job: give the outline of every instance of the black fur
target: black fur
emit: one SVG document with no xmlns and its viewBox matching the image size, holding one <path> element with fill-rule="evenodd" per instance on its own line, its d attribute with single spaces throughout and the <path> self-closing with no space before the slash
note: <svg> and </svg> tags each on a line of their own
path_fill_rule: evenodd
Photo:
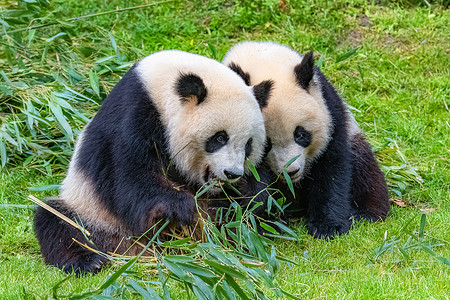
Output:
<svg viewBox="0 0 450 300">
<path fill-rule="evenodd" d="M 178 95 L 184 99 L 188 99 L 189 97 L 194 96 L 197 98 L 197 104 L 202 103 L 205 99 L 207 95 L 207 90 L 201 78 L 194 74 L 181 74 L 179 79 L 177 80 L 176 89 Z"/>
<path fill-rule="evenodd" d="M 97 114 L 85 129 L 82 146 L 78 149 L 77 168 L 79 172 L 93 183 L 94 191 L 104 209 L 123 224 L 120 232 L 109 233 L 96 228 L 86 227 L 92 234 L 93 245 L 88 243 L 80 231 L 73 228 L 52 214 L 41 208 L 37 210 L 35 217 L 35 230 L 45 261 L 49 264 L 57 266 L 67 272 L 74 271 L 78 274 L 98 271 L 106 259 L 80 246 L 71 239 L 75 238 L 82 243 L 86 243 L 94 249 L 106 252 L 114 251 L 115 247 L 120 244 L 121 239 L 131 236 L 139 236 L 162 219 L 171 221 L 170 226 L 193 225 L 198 217 L 194 196 L 195 192 L 199 187 L 186 185 L 187 180 L 173 167 L 169 168 L 171 157 L 168 151 L 167 133 L 161 122 L 159 113 L 136 72 L 133 66 L 117 84 L 103 103 Z M 178 83 L 180 96 L 196 95 L 200 103 L 207 92 L 193 75 L 182 76 Z M 49 202 L 49 204 L 71 219 L 78 218 L 77 212 L 69 209 L 61 202 Z M 253 193 L 260 186 L 248 177 L 240 185 L 244 195 L 250 196 L 247 192 Z M 267 197 L 262 194 L 256 200 L 265 202 Z"/>
<path fill-rule="evenodd" d="M 312 140 L 312 136 L 311 133 L 306 130 L 301 126 L 297 126 L 294 132 L 294 139 L 297 144 L 305 148 L 309 146 L 310 145 Z"/>
<path fill-rule="evenodd" d="M 351 138 L 352 152 L 352 180 L 351 195 L 353 210 L 353 215 L 356 220 L 365 219 L 372 221 L 383 221 L 386 217 L 390 207 L 388 191 L 384 176 L 377 163 L 374 157 L 369 144 L 361 134 L 356 134 Z"/>
<path fill-rule="evenodd" d="M 314 74 L 313 72 L 314 66 L 313 52 L 311 51 L 304 56 L 300 64 L 299 64 L 294 68 L 294 72 L 297 82 L 303 89 L 308 90 L 309 86 Z"/>
<path fill-rule="evenodd" d="M 253 145 L 252 144 L 253 138 L 250 138 L 247 142 L 245 148 L 245 157 L 249 157 L 251 154 L 253 149 Z"/>
<path fill-rule="evenodd" d="M 278 180 L 276 186 L 291 203 L 290 208 L 290 216 L 308 216 L 308 233 L 316 237 L 333 238 L 335 234 L 347 233 L 351 225 L 351 219 L 367 219 L 373 221 L 384 220 L 389 210 L 387 187 L 384 177 L 373 156 L 370 147 L 361 135 L 350 137 L 347 128 L 347 113 L 344 103 L 335 90 L 318 68 L 314 66 L 313 52 L 308 52 L 295 68 L 293 73 L 299 86 L 307 91 L 311 87 L 313 76 L 317 75 L 319 85 L 332 121 L 332 127 L 331 140 L 322 154 L 313 162 L 308 171 L 295 187 L 295 199 L 291 193 L 287 185 Z M 266 143 L 265 156 L 270 150 L 272 145 L 269 136 Z M 244 74 L 249 82 L 250 74 L 239 68 L 237 74 Z M 306 146 L 307 135 L 306 140 L 301 142 Z"/>
<path fill-rule="evenodd" d="M 269 153 L 272 148 L 272 143 L 270 138 L 268 137 L 267 137 L 265 145 L 264 153 L 264 157 L 266 157 L 268 153 Z"/>
<path fill-rule="evenodd" d="M 104 256 L 96 253 L 79 244 L 85 244 L 93 249 L 103 251 L 114 251 L 113 245 L 119 245 L 121 241 L 120 233 L 112 234 L 92 228 L 85 228 L 91 233 L 91 237 L 94 243 L 90 243 L 82 232 L 67 223 L 55 215 L 40 207 L 37 208 L 34 224 L 36 235 L 41 247 L 41 251 L 44 255 L 45 263 L 59 267 L 68 273 L 73 272 L 78 275 L 89 273 L 96 273 L 107 260 Z M 72 220 L 80 220 L 71 210 L 66 207 L 62 201 L 53 200 L 46 203 Z M 120 250 L 124 251 L 129 244 L 122 243 Z"/>
<path fill-rule="evenodd" d="M 274 82 L 271 80 L 266 80 L 253 87 L 253 92 L 261 108 L 263 108 L 267 106 L 267 102 L 270 97 L 272 89 L 273 89 Z M 249 87 L 251 82 L 250 75 L 248 72 L 244 72 L 242 68 L 238 65 L 234 63 L 229 63 L 228 67 L 240 76 Z"/>
<path fill-rule="evenodd" d="M 308 233 L 316 237 L 332 238 L 336 234 L 346 233 L 350 229 L 352 216 L 357 219 L 384 220 L 389 209 L 389 205 L 386 184 L 384 177 L 375 160 L 368 144 L 360 136 L 350 137 L 347 128 L 347 113 L 343 102 L 334 89 L 317 67 L 314 67 L 313 72 L 317 75 L 326 106 L 331 115 L 332 121 L 332 128 L 331 139 L 325 150 L 312 164 L 309 171 L 295 188 L 295 193 L 298 200 L 291 200 L 302 202 L 296 207 L 305 208 L 308 219 L 307 227 Z M 302 73 L 303 78 L 312 78 L 313 74 Z M 304 87 L 308 80 L 297 83 Z M 289 194 L 284 186 L 284 195 Z M 312 61 L 312 57 L 308 60 Z"/>
<path fill-rule="evenodd" d="M 232 63 L 227 66 L 236 73 L 243 79 L 246 84 L 246 85 L 250 86 L 250 77 L 249 73 L 244 72 L 240 66 L 234 63 Z"/>
<path fill-rule="evenodd" d="M 274 84 L 272 80 L 266 80 L 253 87 L 253 91 L 256 98 L 261 108 L 263 108 L 267 106 L 267 102 L 270 97 L 272 89 Z"/>
<path fill-rule="evenodd" d="M 164 127 L 161 123 L 159 114 L 133 67 L 117 84 L 87 128 L 84 137 L 85 142 L 79 152 L 78 166 L 93 180 L 96 188 L 96 193 L 107 208 L 135 233 L 142 233 L 152 225 L 150 220 L 160 217 L 171 220 L 180 225 L 186 225 L 192 223 L 196 211 L 194 198 L 190 192 L 173 189 L 173 182 L 160 171 L 167 168 L 170 157 Z M 174 168 L 170 168 L 169 175 L 175 172 Z"/>
<path fill-rule="evenodd" d="M 331 139 L 324 152 L 312 164 L 309 171 L 295 188 L 296 198 L 304 202 L 308 219 L 307 225 L 308 233 L 315 237 L 331 238 L 336 234 L 342 234 L 347 232 L 350 228 L 351 207 L 349 199 L 352 167 L 351 164 L 351 149 L 348 140 L 348 133 L 346 127 L 347 113 L 343 103 L 332 86 L 318 69 L 316 69 L 326 106 L 331 115 L 332 121 L 332 128 Z M 308 78 L 312 78 L 312 75 L 304 74 Z"/>
</svg>

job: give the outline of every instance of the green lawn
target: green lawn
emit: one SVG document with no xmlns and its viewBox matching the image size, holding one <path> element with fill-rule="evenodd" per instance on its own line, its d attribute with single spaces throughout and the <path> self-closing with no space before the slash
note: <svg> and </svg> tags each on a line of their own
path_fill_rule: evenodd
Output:
<svg viewBox="0 0 450 300">
<path fill-rule="evenodd" d="M 220 60 L 232 45 L 242 40 L 273 40 L 287 45 L 303 53 L 313 50 L 322 70 L 352 107 L 356 118 L 377 152 L 391 188 L 391 196 L 406 207 L 394 205 L 386 222 L 374 224 L 364 223 L 356 224 L 351 232 L 332 241 L 315 240 L 307 235 L 303 220 L 291 225 L 299 237 L 298 241 L 277 241 L 277 250 L 298 264 L 283 265 L 275 277 L 279 286 L 300 298 L 409 299 L 439 298 L 448 299 L 450 292 L 450 267 L 436 257 L 450 258 L 450 12 L 445 1 L 430 1 L 431 7 L 421 1 L 363 1 L 355 0 L 323 1 L 174 1 L 144 8 L 95 16 L 76 21 L 70 18 L 145 4 L 145 1 L 67 1 L 57 0 L 45 7 L 29 5 L 30 17 L 21 12 L 14 23 L 14 12 L 21 8 L 13 2 L 0 1 L 0 26 L 2 34 L 0 45 L 0 108 L 1 132 L 6 132 L 17 141 L 15 145 L 3 135 L 0 139 L 2 158 L 0 197 L 0 299 L 41 298 L 52 294 L 52 287 L 67 276 L 58 269 L 44 265 L 32 228 L 33 210 L 27 196 L 31 193 L 40 198 L 56 195 L 57 191 L 32 192 L 28 187 L 58 184 L 62 180 L 73 145 L 66 138 L 78 133 L 86 121 L 81 117 L 68 118 L 67 110 L 62 110 L 70 129 L 65 128 L 56 110 L 41 105 L 40 116 L 50 117 L 47 128 L 32 134 L 25 123 L 21 110 L 30 99 L 38 107 L 33 97 L 43 102 L 51 98 L 50 94 L 65 85 L 88 98 L 99 101 L 119 79 L 128 64 L 153 52 L 166 49 L 178 49 L 200 54 Z M 78 279 L 71 278 L 61 286 L 61 294 L 96 289 L 118 267 L 108 266 L 99 274 Z M 428 209 L 423 244 L 428 243 L 436 255 L 431 255 L 422 248 L 412 248 L 404 255 L 400 250 L 411 236 L 419 238 L 421 217 L 421 209 Z M 72 108 L 90 118 L 98 105 L 79 98 L 71 102 Z M 153 270 L 139 264 L 133 268 L 142 280 L 155 280 Z M 170 281 L 173 299 L 187 298 L 183 285 Z M 55 22 L 64 21 L 50 26 L 4 35 L 4 31 Z M 344 60 L 337 62 L 356 47 L 356 53 Z M 392 246 L 382 253 L 379 247 L 392 242 Z M 18 138 L 14 134 L 14 123 L 18 128 Z M 424 180 L 418 184 L 417 173 Z M 125 291 L 123 296 L 136 297 Z"/>
</svg>

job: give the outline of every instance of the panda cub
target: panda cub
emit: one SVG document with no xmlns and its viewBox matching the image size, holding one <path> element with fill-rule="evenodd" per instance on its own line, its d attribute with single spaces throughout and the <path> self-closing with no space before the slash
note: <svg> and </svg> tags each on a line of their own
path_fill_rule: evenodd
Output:
<svg viewBox="0 0 450 300">
<path fill-rule="evenodd" d="M 253 196 L 267 186 L 255 180 L 246 167 L 245 159 L 256 166 L 262 158 L 266 139 L 264 122 L 258 101 L 266 101 L 265 85 L 250 87 L 234 72 L 219 62 L 201 56 L 175 50 L 155 53 L 141 60 L 126 73 L 105 100 L 96 115 L 79 136 L 67 175 L 63 181 L 60 201 L 48 201 L 49 205 L 84 226 L 91 234 L 93 244 L 89 243 L 83 233 L 42 208 L 38 208 L 35 217 L 35 231 L 46 263 L 60 268 L 67 272 L 74 271 L 78 274 L 98 271 L 106 261 L 104 257 L 83 247 L 76 241 L 103 252 L 125 253 L 134 241 L 128 237 L 139 237 L 160 220 L 170 220 L 172 226 L 194 225 L 198 216 L 194 195 L 196 191 L 206 183 L 214 179 L 236 185 L 244 195 Z M 219 195 L 222 188 L 215 186 L 210 192 L 211 199 Z M 267 195 L 261 192 L 253 201 L 265 201 Z M 261 181 L 270 176 L 270 171 L 260 173 Z M 132 248 L 126 254 L 133 255 L 142 249 Z"/>
<path fill-rule="evenodd" d="M 308 218 L 307 228 L 309 233 L 315 237 L 331 238 L 336 234 L 346 233 L 350 229 L 352 217 L 356 219 L 364 218 L 373 221 L 384 220 L 389 210 L 388 192 L 386 182 L 370 148 L 353 117 L 330 83 L 314 64 L 312 52 L 302 56 L 288 47 L 271 42 L 244 42 L 234 46 L 226 55 L 223 62 L 241 76 L 250 86 L 264 81 L 272 88 L 270 98 L 262 105 L 268 142 L 265 160 L 273 172 L 280 174 L 291 159 L 298 157 L 286 170 L 295 186 L 295 198 L 292 202 L 304 210 Z M 280 188 L 286 197 L 291 195 L 286 184 L 281 184 Z"/>
</svg>

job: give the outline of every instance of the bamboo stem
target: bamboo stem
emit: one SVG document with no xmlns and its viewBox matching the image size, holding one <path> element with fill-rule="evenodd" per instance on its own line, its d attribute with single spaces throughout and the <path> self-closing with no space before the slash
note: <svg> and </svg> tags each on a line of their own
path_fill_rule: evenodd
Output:
<svg viewBox="0 0 450 300">
<path fill-rule="evenodd" d="M 29 199 L 43 208 L 57 216 L 71 225 L 76 228 L 83 232 L 88 236 L 90 236 L 91 235 L 89 231 L 83 228 L 76 223 L 75 222 L 56 210 L 37 198 L 32 195 L 29 195 L 28 198 Z"/>
</svg>

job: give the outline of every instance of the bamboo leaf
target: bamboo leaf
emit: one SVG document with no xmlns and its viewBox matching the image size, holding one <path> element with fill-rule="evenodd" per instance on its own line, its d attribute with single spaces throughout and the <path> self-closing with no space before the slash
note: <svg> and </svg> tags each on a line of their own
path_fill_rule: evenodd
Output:
<svg viewBox="0 0 450 300">
<path fill-rule="evenodd" d="M 148 299 L 152 300 L 157 299 L 157 300 L 162 299 L 157 293 L 147 286 L 147 290 L 145 289 L 138 283 L 134 280 L 133 279 L 129 279 L 128 284 L 141 295 L 144 299 Z"/>
<path fill-rule="evenodd" d="M 422 242 L 424 237 L 424 231 L 426 223 L 426 214 L 422 214 L 420 222 L 419 237 L 419 241 Z"/>
<path fill-rule="evenodd" d="M 359 49 L 358 47 L 355 48 L 349 51 L 343 55 L 337 58 L 336 63 L 338 63 L 347 59 L 356 54 Z"/>
<path fill-rule="evenodd" d="M 52 96 L 50 102 L 49 100 L 49 104 L 50 110 L 51 110 L 53 115 L 56 119 L 58 124 L 63 132 L 69 140 L 73 140 L 73 133 L 71 128 L 69 124 L 64 116 L 60 105 L 58 105 L 57 100 L 55 96 Z"/>
<path fill-rule="evenodd" d="M 0 138 L 0 153 L 1 161 L 1 165 L 3 168 L 6 164 L 7 160 L 6 148 L 2 138 Z"/>
<path fill-rule="evenodd" d="M 208 300 L 211 299 L 215 299 L 215 298 L 211 291 L 209 286 L 200 278 L 196 276 L 194 276 L 194 283 L 193 288 L 194 292 L 197 297 L 197 298 L 202 299 Z"/>
<path fill-rule="evenodd" d="M 191 263 L 187 264 L 185 263 L 181 263 L 179 264 L 186 272 L 191 273 L 195 275 L 207 278 L 217 278 L 217 275 L 212 272 L 203 266 L 197 264 Z"/>
<path fill-rule="evenodd" d="M 102 58 L 101 58 L 95 61 L 97 64 L 101 64 L 102 63 L 110 60 L 114 58 L 116 56 L 112 55 L 114 56 L 110 56 Z"/>
<path fill-rule="evenodd" d="M 260 182 L 260 177 L 257 171 L 255 166 L 251 163 L 249 159 L 246 159 L 245 162 L 245 164 L 249 169 L 257 181 Z"/>
<path fill-rule="evenodd" d="M 179 280 L 190 283 L 192 283 L 194 282 L 192 277 L 175 263 L 171 262 L 170 259 L 165 258 L 163 262 L 164 266 L 168 269 L 176 276 L 180 279 Z"/>
<path fill-rule="evenodd" d="M 291 192 L 294 198 L 296 197 L 292 181 L 289 175 L 286 170 L 285 168 L 283 171 L 283 175 L 289 188 L 289 189 Z"/>
<path fill-rule="evenodd" d="M 267 206 L 267 210 L 269 214 L 271 213 L 272 203 L 276 202 L 275 201 L 274 199 L 270 194 L 268 197 Z"/>
<path fill-rule="evenodd" d="M 91 86 L 94 91 L 98 97 L 100 97 L 99 84 L 99 79 L 97 73 L 93 70 L 92 69 L 89 73 L 89 77 Z"/>
<path fill-rule="evenodd" d="M 217 51 L 215 47 L 210 43 L 208 43 L 208 46 L 211 52 L 212 56 L 213 59 L 217 60 Z"/>
<path fill-rule="evenodd" d="M 165 300 L 171 300 L 171 298 L 170 293 L 166 284 L 167 279 L 166 281 L 162 268 L 162 267 L 160 263 L 158 263 L 157 266 L 158 273 L 159 279 L 162 284 L 163 291 L 163 295 Z"/>
<path fill-rule="evenodd" d="M 293 237 L 293 238 L 298 239 L 298 237 L 296 233 L 291 229 L 285 225 L 280 222 L 276 221 L 272 223 L 274 223 L 274 225 L 275 225 L 279 227 L 279 228 Z"/>
<path fill-rule="evenodd" d="M 46 42 L 50 42 L 58 38 L 59 37 L 67 35 L 65 32 L 61 32 L 59 33 L 54 36 L 50 38 L 46 39 Z"/>
<path fill-rule="evenodd" d="M 210 266 L 214 269 L 215 269 L 216 273 L 221 276 L 225 274 L 229 276 L 243 280 L 247 279 L 245 278 L 247 277 L 234 269 L 228 266 L 220 264 L 216 262 L 207 259 L 203 261 L 205 262 L 204 263 Z"/>
<path fill-rule="evenodd" d="M 18 146 L 18 143 L 5 131 L 0 131 L 0 136 L 1 136 L 7 141 L 13 145 L 16 146 Z"/>
<path fill-rule="evenodd" d="M 289 167 L 293 162 L 301 156 L 301 155 L 302 154 L 298 155 L 289 160 L 283 167 L 283 169 L 285 169 Z"/>
<path fill-rule="evenodd" d="M 260 226 L 264 229 L 276 235 L 277 234 L 279 233 L 271 226 L 263 222 L 260 222 Z"/>
<path fill-rule="evenodd" d="M 112 34 L 110 32 L 109 34 L 110 40 L 114 50 L 116 54 L 116 56 L 119 60 L 120 61 L 122 60 L 115 40 Z"/>
<path fill-rule="evenodd" d="M 66 85 L 64 85 L 65 89 L 78 96 L 81 98 L 85 99 L 92 102 L 96 104 L 99 104 L 96 101 L 90 98 L 75 91 Z"/>
<path fill-rule="evenodd" d="M 450 259 L 443 257 L 436 257 L 437 260 L 445 264 L 446 265 L 450 266 Z"/>
<path fill-rule="evenodd" d="M 239 299 L 250 300 L 248 297 L 239 285 L 234 281 L 233 277 L 229 275 L 225 275 L 225 278 L 227 282 L 236 292 L 239 296 Z"/>
<path fill-rule="evenodd" d="M 32 191 L 41 191 L 56 190 L 60 189 L 61 185 L 57 184 L 51 184 L 53 185 L 49 185 L 34 187 L 29 187 L 28 189 Z"/>
<path fill-rule="evenodd" d="M 36 32 L 36 29 L 31 29 L 33 30 L 29 30 L 28 33 L 28 46 L 30 45 L 33 38 Z"/>
</svg>

